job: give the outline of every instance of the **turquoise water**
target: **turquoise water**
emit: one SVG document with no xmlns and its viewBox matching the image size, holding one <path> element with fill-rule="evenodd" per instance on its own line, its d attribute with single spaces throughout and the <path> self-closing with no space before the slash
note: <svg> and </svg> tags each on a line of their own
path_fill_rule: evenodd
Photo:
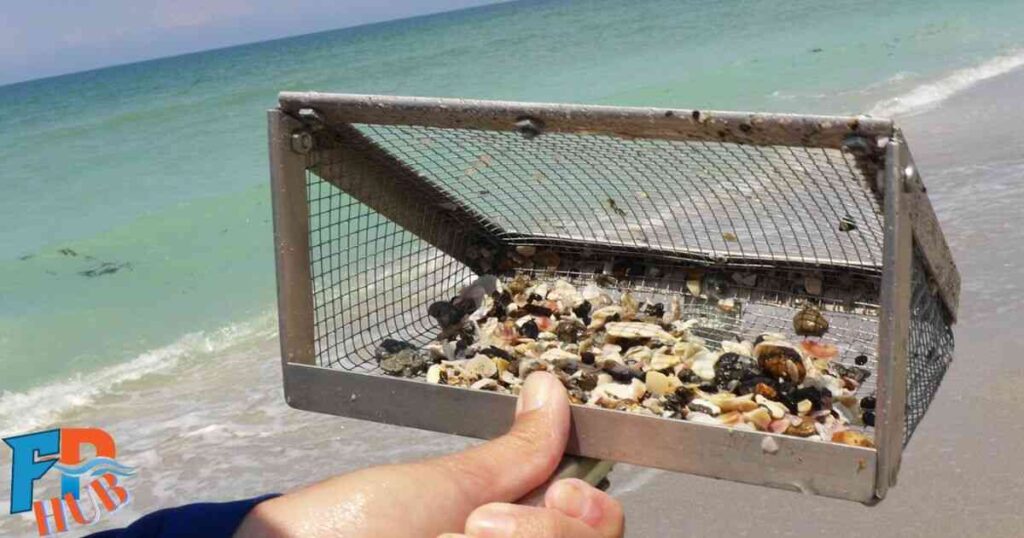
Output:
<svg viewBox="0 0 1024 538">
<path fill-rule="evenodd" d="M 813 1 L 650 1 L 538 2 L 515 3 L 279 40 L 0 87 L 0 393 L 0 403 L 10 404 L 32 390 L 91 375 L 180 343 L 185 335 L 227 330 L 273 312 L 274 282 L 264 113 L 281 89 L 780 111 L 906 113 L 925 108 L 980 79 L 1024 64 L 1024 3 L 967 1 L 849 2 L 825 9 Z M 217 360 L 212 347 L 202 360 Z"/>
</svg>

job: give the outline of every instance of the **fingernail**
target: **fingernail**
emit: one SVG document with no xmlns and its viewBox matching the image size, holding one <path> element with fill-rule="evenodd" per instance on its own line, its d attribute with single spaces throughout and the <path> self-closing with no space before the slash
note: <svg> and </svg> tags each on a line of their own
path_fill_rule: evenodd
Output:
<svg viewBox="0 0 1024 538">
<path fill-rule="evenodd" d="M 573 481 L 567 480 L 556 484 L 552 497 L 553 507 L 571 517 L 590 523 L 598 522 L 601 518 L 599 505 L 592 500 L 585 490 Z"/>
<path fill-rule="evenodd" d="M 524 384 L 516 406 L 516 417 L 520 414 L 538 409 L 546 405 L 550 398 L 551 394 L 551 388 L 550 384 L 553 377 L 549 374 L 538 372 L 534 372 L 528 376 Z"/>
<path fill-rule="evenodd" d="M 478 538 L 500 538 L 515 535 L 516 519 L 510 515 L 491 510 L 486 512 L 476 514 L 467 521 L 466 530 L 466 534 Z"/>
</svg>

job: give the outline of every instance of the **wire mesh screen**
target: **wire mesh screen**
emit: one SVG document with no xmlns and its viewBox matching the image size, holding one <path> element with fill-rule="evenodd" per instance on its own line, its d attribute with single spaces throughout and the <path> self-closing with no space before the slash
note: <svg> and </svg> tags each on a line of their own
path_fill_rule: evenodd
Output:
<svg viewBox="0 0 1024 538">
<path fill-rule="evenodd" d="M 904 445 L 908 442 L 925 414 L 953 358 L 954 342 L 951 319 L 932 285 L 919 253 L 915 253 L 913 269 L 913 293 L 911 307 L 908 353 L 907 391 Z"/>
<path fill-rule="evenodd" d="M 481 224 L 504 242 L 562 241 L 609 249 L 621 248 L 660 252 L 710 261 L 796 263 L 835 268 L 879 269 L 882 264 L 882 220 L 878 198 L 870 187 L 877 171 L 875 164 L 836 149 L 744 145 L 729 143 L 618 138 L 598 135 L 550 134 L 528 138 L 513 132 L 404 126 L 356 125 L 361 133 L 480 217 Z"/>
<path fill-rule="evenodd" d="M 436 328 L 425 314 L 427 305 L 441 297 L 448 297 L 474 275 L 466 266 L 384 217 L 335 186 L 321 179 L 310 169 L 307 173 L 307 196 L 310 217 L 310 256 L 313 284 L 316 356 L 320 366 L 367 372 L 377 370 L 372 351 L 384 338 L 395 338 L 421 345 L 436 336 Z"/>
</svg>

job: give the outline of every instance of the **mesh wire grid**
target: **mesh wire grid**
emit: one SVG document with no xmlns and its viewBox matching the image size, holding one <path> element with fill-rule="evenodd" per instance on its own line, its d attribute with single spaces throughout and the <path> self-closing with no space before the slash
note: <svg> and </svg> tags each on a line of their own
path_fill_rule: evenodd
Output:
<svg viewBox="0 0 1024 538">
<path fill-rule="evenodd" d="M 737 299 L 739 308 L 728 314 L 717 307 L 717 298 L 686 297 L 686 274 L 621 280 L 618 289 L 631 289 L 641 300 L 668 301 L 671 294 L 682 298 L 684 317 L 702 319 L 702 335 L 715 347 L 724 339 L 751 338 L 762 332 L 781 332 L 793 338 L 791 319 L 801 304 L 811 302 L 828 313 L 831 328 L 824 340 L 839 346 L 839 362 L 852 365 L 859 356 L 873 374 L 858 390 L 860 396 L 875 393 L 878 276 L 882 263 L 882 218 L 879 201 L 869 185 L 878 169 L 839 150 L 771 146 L 759 147 L 725 143 L 619 139 L 605 136 L 551 134 L 528 140 L 515 133 L 406 126 L 357 125 L 362 137 L 348 141 L 381 148 L 443 194 L 443 199 L 423 198 L 423 204 L 439 207 L 438 218 L 419 224 L 418 229 L 447 230 L 440 212 L 455 200 L 485 234 L 500 245 L 543 244 L 582 249 L 581 260 L 554 271 L 520 268 L 544 278 L 564 277 L 580 285 L 593 279 L 617 253 L 655 253 L 733 268 L 720 271 L 721 296 Z M 436 336 L 437 328 L 426 312 L 429 303 L 451 297 L 477 275 L 471 268 L 318 176 L 318 170 L 338 163 L 321 162 L 307 173 L 317 358 L 321 366 L 372 373 L 378 369 L 372 354 L 383 338 L 395 338 L 422 346 Z M 952 337 L 946 312 L 928 285 L 922 264 L 916 262 L 908 381 L 906 441 L 923 416 L 952 357 Z M 825 279 L 824 293 L 810 295 L 800 285 L 808 273 Z M 738 284 L 736 268 L 760 274 L 755 285 Z M 855 225 L 841 230 L 841 220 Z"/>
<path fill-rule="evenodd" d="M 951 319 L 928 276 L 919 252 L 915 252 L 913 268 L 913 279 L 908 350 L 907 393 L 904 444 L 908 442 L 923 418 L 953 358 L 954 342 Z"/>
<path fill-rule="evenodd" d="M 356 125 L 363 135 L 478 215 L 482 225 L 503 242 L 569 241 L 613 251 L 617 248 L 689 256 L 699 260 L 782 264 L 793 263 L 874 271 L 881 269 L 883 232 L 879 201 L 868 183 L 878 173 L 874 163 L 835 149 L 763 146 L 710 142 L 627 139 L 598 135 L 550 134 L 528 139 L 513 132 L 404 126 Z M 853 224 L 853 230 L 841 231 L 842 220 Z"/>
</svg>

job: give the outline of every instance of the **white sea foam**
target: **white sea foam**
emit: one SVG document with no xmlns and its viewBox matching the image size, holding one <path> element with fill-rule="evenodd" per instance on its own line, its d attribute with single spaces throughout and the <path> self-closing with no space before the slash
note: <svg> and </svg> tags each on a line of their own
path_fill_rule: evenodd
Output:
<svg viewBox="0 0 1024 538">
<path fill-rule="evenodd" d="M 147 375 L 169 371 L 189 357 L 214 355 L 224 349 L 243 341 L 276 331 L 271 314 L 265 314 L 252 320 L 230 325 L 215 331 L 191 333 L 183 336 L 169 345 L 146 352 L 130 360 L 92 372 L 75 376 L 20 392 L 5 391 L 0 394 L 0 437 L 24 432 L 51 424 L 65 412 L 89 404 L 123 383 L 137 380 Z"/>
<path fill-rule="evenodd" d="M 973 86 L 982 81 L 1007 73 L 1024 65 L 1024 49 L 1011 53 L 995 57 L 977 65 L 953 71 L 941 79 L 920 85 L 902 95 L 884 100 L 876 104 L 868 113 L 873 116 L 888 117 L 916 114 L 933 108 L 946 99 Z"/>
</svg>

